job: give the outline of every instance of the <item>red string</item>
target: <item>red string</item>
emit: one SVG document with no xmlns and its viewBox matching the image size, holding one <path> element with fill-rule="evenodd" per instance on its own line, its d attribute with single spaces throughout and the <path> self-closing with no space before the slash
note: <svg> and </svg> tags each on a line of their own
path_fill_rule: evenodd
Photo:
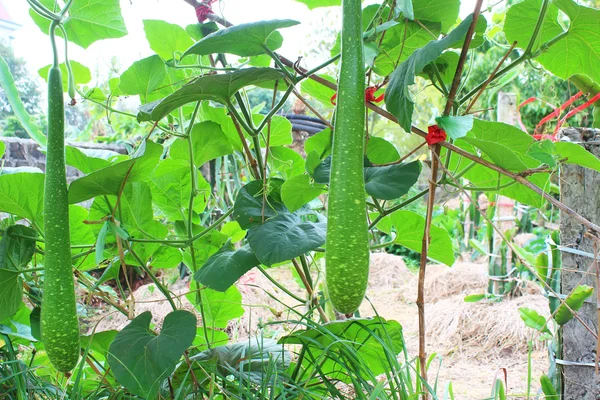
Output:
<svg viewBox="0 0 600 400">
<path fill-rule="evenodd" d="M 541 125 L 555 117 L 559 117 L 561 112 L 567 107 L 569 106 L 580 97 L 583 93 L 580 90 L 580 92 L 573 96 L 553 112 L 548 115 L 541 120 L 536 126 L 536 128 L 540 127 Z"/>
<path fill-rule="evenodd" d="M 554 142 L 558 140 L 557 135 L 560 128 L 567 119 L 582 111 L 594 103 L 600 100 L 600 92 L 586 102 L 570 111 L 562 118 L 558 121 L 553 134 L 550 135 L 546 134 L 535 134 L 531 136 L 537 140 L 550 140 Z M 536 126 L 536 130 L 545 123 L 556 117 L 557 119 L 563 111 L 583 95 L 584 94 L 580 91 L 569 99 L 559 107 L 553 107 L 554 111 L 542 119 Z M 520 108 L 538 99 L 535 97 L 531 97 L 519 105 L 517 109 L 519 111 Z M 518 114 L 518 120 L 519 124 L 524 131 L 527 131 L 521 119 L 520 111 Z"/>
<path fill-rule="evenodd" d="M 216 0 L 205 0 L 196 7 L 195 10 L 198 22 L 202 23 L 207 19 L 209 15 L 213 13 L 211 6 L 212 4 L 216 2 Z"/>
<path fill-rule="evenodd" d="M 560 120 L 559 121 L 555 129 L 554 135 L 556 135 L 559 129 L 565 121 L 567 119 L 585 109 L 597 101 L 600 100 L 600 92 L 593 97 L 589 100 L 583 104 L 577 107 L 568 113 Z"/>
</svg>

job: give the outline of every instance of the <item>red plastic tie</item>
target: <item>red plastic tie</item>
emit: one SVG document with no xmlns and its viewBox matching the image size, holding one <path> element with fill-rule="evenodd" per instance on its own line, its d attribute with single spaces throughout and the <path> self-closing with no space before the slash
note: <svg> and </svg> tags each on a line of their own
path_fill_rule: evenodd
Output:
<svg viewBox="0 0 600 400">
<path fill-rule="evenodd" d="M 208 15 L 212 14 L 213 12 L 211 5 L 217 1 L 215 0 L 205 0 L 205 1 L 199 4 L 195 9 L 197 19 L 199 23 L 203 23 L 208 17 Z"/>
<path fill-rule="evenodd" d="M 378 103 L 382 101 L 383 101 L 385 93 L 384 93 L 377 97 L 375 97 L 375 92 L 381 87 L 375 86 L 370 86 L 365 89 L 365 101 L 367 102 L 371 102 Z M 337 93 L 334 93 L 330 100 L 332 104 L 332 105 L 336 105 Z"/>
<path fill-rule="evenodd" d="M 426 137 L 426 141 L 429 146 L 445 141 L 447 138 L 446 132 L 437 125 L 433 125 L 428 127 L 428 133 Z"/>
<path fill-rule="evenodd" d="M 377 97 L 375 97 L 375 92 L 380 88 L 377 86 L 371 86 L 365 89 L 365 101 L 378 103 L 384 100 L 384 93 Z"/>
</svg>

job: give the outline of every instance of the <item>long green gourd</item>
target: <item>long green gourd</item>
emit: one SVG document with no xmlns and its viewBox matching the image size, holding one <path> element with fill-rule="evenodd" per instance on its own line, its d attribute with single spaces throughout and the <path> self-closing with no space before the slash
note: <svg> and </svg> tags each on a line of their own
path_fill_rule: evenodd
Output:
<svg viewBox="0 0 600 400">
<path fill-rule="evenodd" d="M 74 368 L 79 358 L 79 325 L 77 315 L 70 245 L 69 220 L 64 143 L 64 103 L 61 71 L 56 62 L 54 66 L 50 68 L 48 78 L 48 123 L 46 171 L 44 195 L 45 262 L 41 325 L 42 338 L 48 357 L 57 370 L 67 372 Z"/>
<path fill-rule="evenodd" d="M 362 21 L 361 0 L 343 0 L 343 20 L 341 38 L 341 65 L 339 78 L 337 111 L 333 139 L 332 159 L 328 205 L 328 219 L 326 249 L 326 283 L 328 292 L 335 309 L 344 314 L 351 314 L 358 308 L 364 297 L 368 281 L 369 263 L 368 228 L 367 224 L 364 179 L 363 175 L 365 104 L 364 96 L 365 88 L 365 75 L 362 42 Z"/>
</svg>

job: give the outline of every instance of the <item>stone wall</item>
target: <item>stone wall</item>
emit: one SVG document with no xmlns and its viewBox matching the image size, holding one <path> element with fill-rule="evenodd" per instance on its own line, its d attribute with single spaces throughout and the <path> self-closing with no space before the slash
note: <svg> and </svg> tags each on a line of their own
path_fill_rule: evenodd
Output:
<svg viewBox="0 0 600 400">
<path fill-rule="evenodd" d="M 0 160 L 0 168 L 5 168 L 9 169 L 23 167 L 36 168 L 45 171 L 46 157 L 36 142 L 30 139 L 25 139 L 9 137 L 0 137 L 0 141 L 4 142 L 6 148 L 4 156 Z M 111 144 L 81 143 L 69 143 L 69 145 L 82 149 L 102 150 L 114 152 L 122 154 L 126 154 L 126 149 L 122 146 Z M 82 175 L 75 168 L 67 167 L 68 179 L 74 179 Z"/>
</svg>

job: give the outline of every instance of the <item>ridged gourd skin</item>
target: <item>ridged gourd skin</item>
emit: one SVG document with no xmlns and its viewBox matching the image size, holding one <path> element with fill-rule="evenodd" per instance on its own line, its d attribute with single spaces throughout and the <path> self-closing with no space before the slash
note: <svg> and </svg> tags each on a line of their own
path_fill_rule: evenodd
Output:
<svg viewBox="0 0 600 400">
<path fill-rule="evenodd" d="M 48 76 L 48 127 L 46 172 L 44 194 L 45 263 L 41 325 L 42 340 L 47 354 L 54 367 L 59 371 L 67 372 L 73 369 L 78 362 L 80 347 L 80 333 L 77 315 L 70 245 L 68 199 L 65 163 L 64 134 L 64 105 L 61 72 L 58 67 L 51 67 Z"/>
<path fill-rule="evenodd" d="M 337 311 L 346 314 L 353 313 L 360 305 L 364 297 L 368 281 L 369 265 L 369 251 L 363 167 L 364 166 L 365 76 L 362 42 L 362 13 L 360 0 L 343 0 L 343 20 L 341 38 L 341 63 L 338 88 L 336 120 L 334 129 L 328 207 L 328 218 L 326 248 L 326 284 L 330 299 Z"/>
</svg>

